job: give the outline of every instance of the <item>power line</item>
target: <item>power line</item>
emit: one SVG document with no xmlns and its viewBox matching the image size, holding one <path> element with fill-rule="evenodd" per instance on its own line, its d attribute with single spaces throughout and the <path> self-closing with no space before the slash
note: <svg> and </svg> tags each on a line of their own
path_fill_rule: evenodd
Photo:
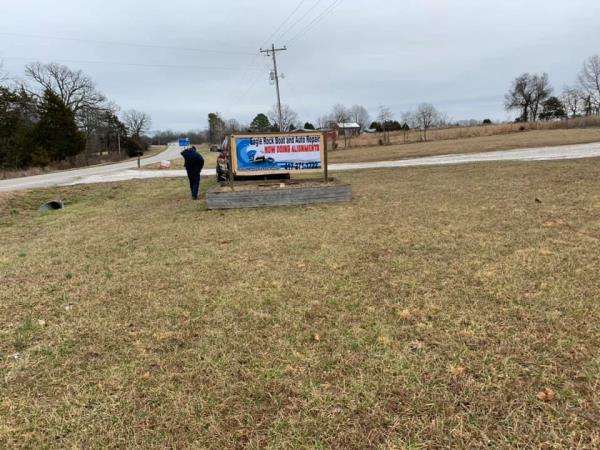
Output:
<svg viewBox="0 0 600 450">
<path fill-rule="evenodd" d="M 288 41 L 288 43 L 295 41 L 304 35 L 321 21 L 340 4 L 342 0 L 334 0 L 330 6 L 324 10 L 305 27 L 301 30 Z"/>
<path fill-rule="evenodd" d="M 301 0 L 287 17 L 281 23 L 274 32 L 271 33 L 268 38 L 263 41 L 263 45 L 265 45 L 281 31 L 288 24 L 291 19 L 302 7 L 306 2 L 306 0 Z M 244 77 L 243 85 L 249 80 L 250 82 L 247 88 L 243 92 L 227 109 L 229 110 L 235 103 L 240 101 L 248 95 L 248 94 L 254 87 L 260 78 L 260 76 L 256 76 L 253 78 Z M 316 0 L 315 4 L 304 13 L 301 18 L 292 25 L 289 29 L 285 30 L 280 36 L 283 37 L 304 20 L 323 0 Z M 256 57 L 251 60 L 251 64 L 255 63 L 258 56 L 263 53 L 261 48 L 261 52 Z M 280 106 L 279 93 L 278 96 L 278 112 L 280 115 Z M 275 79 L 277 85 L 279 80 Z M 279 75 L 275 75 L 277 79 Z M 274 49 L 273 45 L 272 51 Z"/>
<path fill-rule="evenodd" d="M 108 45 L 127 46 L 132 47 L 158 49 L 171 50 L 177 50 L 221 54 L 255 55 L 254 53 L 237 51 L 191 48 L 186 47 L 168 46 L 148 44 L 135 43 L 112 41 L 106 41 L 76 38 L 39 35 L 7 32 L 0 32 L 0 35 L 22 37 L 57 40 Z"/>
<path fill-rule="evenodd" d="M 98 61 L 82 60 L 59 59 L 52 59 L 52 61 L 65 63 L 88 64 L 93 64 L 114 65 L 151 68 L 162 68 L 185 69 L 217 70 L 240 71 L 259 71 L 259 68 L 245 67 L 241 68 L 225 67 L 196 66 L 194 65 L 178 65 L 156 64 L 135 63 L 125 62 Z M 11 56 L 0 56 L 1 59 L 25 60 L 30 61 L 34 61 L 40 58 L 31 58 Z"/>
<path fill-rule="evenodd" d="M 260 76 L 251 77 L 249 78 L 245 76 L 242 82 L 245 85 L 249 81 L 248 87 L 243 92 L 240 96 L 235 99 L 227 109 L 228 110 L 236 103 L 240 101 L 248 95 L 248 94 L 254 87 L 260 78 Z M 276 30 L 272 33 L 265 40 L 261 46 L 265 45 L 281 30 L 298 11 L 304 4 L 307 0 L 301 0 L 288 16 L 284 20 Z M 261 56 L 261 52 L 258 52 L 252 60 L 251 59 L 250 65 L 254 65 L 259 57 Z"/>
<path fill-rule="evenodd" d="M 280 25 L 274 32 L 269 35 L 269 37 L 264 40 L 260 47 L 262 48 L 263 45 L 267 45 L 272 38 L 282 29 L 303 5 L 307 0 L 301 0 L 288 16 L 284 20 Z M 259 51 L 252 60 L 251 65 L 253 65 L 261 54 Z M 255 81 L 251 83 L 253 85 L 257 82 Z"/>
<path fill-rule="evenodd" d="M 294 15 L 303 5 L 306 1 L 307 0 L 301 0 L 297 6 L 295 8 L 280 25 L 263 43 L 261 46 L 263 45 L 267 45 L 271 39 L 275 37 L 279 31 L 281 31 L 283 28 L 289 21 Z"/>
<path fill-rule="evenodd" d="M 255 76 L 251 78 L 251 82 L 247 88 L 233 103 L 236 103 L 240 101 L 247 96 L 252 89 L 261 78 L 262 72 L 262 70 L 255 72 Z M 263 61 L 266 70 L 271 70 L 271 68 L 267 63 L 266 61 Z"/>
<path fill-rule="evenodd" d="M 334 0 L 332 4 L 327 8 L 304 28 L 298 33 L 291 38 L 288 42 L 288 44 L 293 42 L 301 37 L 320 22 L 344 0 Z"/>
<path fill-rule="evenodd" d="M 305 12 L 305 14 L 295 23 L 280 36 L 279 39 L 283 39 L 284 36 L 292 30 L 306 18 L 312 12 L 316 9 L 323 0 L 316 0 L 315 4 Z"/>
<path fill-rule="evenodd" d="M 247 88 L 233 103 L 234 104 L 240 101 L 246 97 L 254 87 L 261 78 L 259 74 L 257 77 L 256 75 Z M 230 106 L 228 109 L 232 108 Z"/>
<path fill-rule="evenodd" d="M 286 51 L 287 49 L 286 47 L 280 48 L 276 48 L 274 44 L 273 44 L 271 49 L 263 50 L 261 48 L 260 52 L 265 54 L 268 56 L 272 56 L 273 60 L 273 77 L 275 82 L 277 98 L 278 118 L 278 125 L 281 131 L 282 123 L 282 111 L 280 91 L 279 82 L 279 77 L 276 56 L 277 52 Z"/>
<path fill-rule="evenodd" d="M 227 114 L 231 113 L 231 109 L 235 104 L 240 102 L 248 95 L 258 82 L 261 78 L 261 73 L 263 73 L 263 70 L 257 70 L 254 75 L 249 78 L 245 76 L 241 84 L 245 85 L 247 81 L 251 81 L 244 90 L 239 92 L 242 94 L 236 97 L 232 95 L 232 100 L 223 112 Z M 265 70 L 272 70 L 265 60 L 261 59 L 261 62 L 264 66 Z M 257 57 L 259 57 L 262 55 L 258 52 Z"/>
</svg>

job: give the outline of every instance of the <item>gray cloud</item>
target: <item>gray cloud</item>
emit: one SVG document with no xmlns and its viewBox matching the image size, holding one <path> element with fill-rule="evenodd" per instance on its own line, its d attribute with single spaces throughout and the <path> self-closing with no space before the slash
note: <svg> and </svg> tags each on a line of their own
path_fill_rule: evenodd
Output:
<svg viewBox="0 0 600 450">
<path fill-rule="evenodd" d="M 502 0 L 408 0 L 404 2 L 384 0 L 345 0 L 312 29 L 294 42 L 288 41 L 335 0 L 308 0 L 276 37 L 276 45 L 288 44 L 289 51 L 280 54 L 280 67 L 286 77 L 282 82 L 283 101 L 297 110 L 303 120 L 312 120 L 330 109 L 334 103 L 364 104 L 374 115 L 379 104 L 389 105 L 397 116 L 423 101 L 433 102 L 453 118 L 507 118 L 502 106 L 503 95 L 513 77 L 524 71 L 547 71 L 556 89 L 574 81 L 583 59 L 600 51 L 599 2 L 595 0 Z M 299 0 L 227 1 L 217 2 L 173 0 L 169 1 L 61 0 L 3 0 L 2 25 L 0 36 L 0 57 L 9 71 L 20 76 L 26 61 L 58 61 L 91 74 L 101 90 L 124 109 L 137 108 L 151 113 L 155 128 L 187 129 L 205 127 L 207 113 L 216 110 L 245 122 L 274 103 L 274 89 L 268 82 L 269 60 L 256 52 L 299 4 Z M 163 48 L 116 45 L 107 42 L 147 44 Z M 82 39 L 83 41 L 40 38 L 30 35 Z M 318 6 L 300 23 L 296 21 L 318 2 Z M 215 52 L 192 51 L 188 49 L 209 49 Z M 140 64 L 132 67 L 116 63 Z"/>
</svg>

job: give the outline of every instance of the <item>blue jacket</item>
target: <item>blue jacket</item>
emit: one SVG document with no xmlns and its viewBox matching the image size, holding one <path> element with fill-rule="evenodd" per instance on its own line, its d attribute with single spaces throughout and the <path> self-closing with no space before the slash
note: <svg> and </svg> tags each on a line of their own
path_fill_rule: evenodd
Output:
<svg viewBox="0 0 600 450">
<path fill-rule="evenodd" d="M 204 159 L 200 153 L 198 153 L 195 147 L 191 147 L 181 152 L 181 154 L 185 161 L 185 167 L 187 171 L 192 172 L 199 172 L 203 169 L 204 163 Z"/>
</svg>

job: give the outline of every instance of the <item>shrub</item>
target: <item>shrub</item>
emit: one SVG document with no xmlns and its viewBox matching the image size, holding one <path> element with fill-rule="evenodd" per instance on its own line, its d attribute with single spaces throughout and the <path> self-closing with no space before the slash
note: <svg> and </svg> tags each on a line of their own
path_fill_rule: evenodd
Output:
<svg viewBox="0 0 600 450">
<path fill-rule="evenodd" d="M 139 140 L 135 138 L 125 138 L 122 143 L 122 147 L 126 152 L 129 157 L 135 157 L 143 155 L 147 149 L 147 144 L 144 144 Z"/>
</svg>

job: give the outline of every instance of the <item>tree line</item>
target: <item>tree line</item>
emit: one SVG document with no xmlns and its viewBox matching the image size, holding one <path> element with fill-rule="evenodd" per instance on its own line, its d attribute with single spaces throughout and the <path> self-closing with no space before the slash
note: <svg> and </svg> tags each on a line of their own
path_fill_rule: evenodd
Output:
<svg viewBox="0 0 600 450">
<path fill-rule="evenodd" d="M 554 90 L 550 83 L 548 73 L 535 74 L 525 73 L 519 76 L 513 81 L 509 90 L 505 96 L 505 107 L 507 111 L 518 111 L 517 122 L 532 122 L 540 120 L 548 120 L 600 115 L 600 55 L 594 55 L 585 60 L 574 85 L 564 87 L 561 94 L 553 96 Z"/>
<path fill-rule="evenodd" d="M 357 124 L 360 131 L 380 132 L 385 134 L 394 131 L 407 131 L 414 128 L 421 130 L 423 140 L 427 140 L 427 131 L 432 128 L 445 125 L 449 123 L 447 115 L 437 110 L 432 104 L 426 103 L 421 104 L 413 111 L 403 113 L 400 122 L 396 120 L 394 115 L 388 107 L 381 106 L 374 121 L 365 107 L 361 105 L 354 105 L 349 107 L 339 103 L 334 105 L 329 113 L 318 117 L 314 123 L 309 121 L 302 123 L 299 119 L 299 115 L 287 105 L 282 105 L 282 123 L 280 127 L 277 111 L 274 106 L 268 113 L 258 113 L 248 125 L 243 125 L 234 119 L 226 120 L 218 113 L 209 113 L 208 122 L 207 140 L 212 143 L 218 143 L 227 134 L 237 132 L 288 132 L 297 130 L 334 129 L 340 124 Z"/>
<path fill-rule="evenodd" d="M 38 62 L 29 64 L 25 68 L 25 77 L 22 81 L 13 79 L 0 67 L 0 169 L 23 169 L 58 163 L 66 163 L 73 166 L 88 164 L 103 159 L 116 159 L 143 154 L 147 147 L 146 134 L 152 121 L 146 113 L 131 110 L 120 113 L 119 107 L 98 90 L 92 79 L 81 71 L 75 71 L 64 65 L 55 63 L 43 64 Z"/>
<path fill-rule="evenodd" d="M 375 117 L 371 117 L 367 109 L 361 105 L 346 106 L 340 103 L 333 105 L 329 113 L 320 116 L 313 122 L 300 122 L 299 115 L 288 105 L 282 105 L 281 125 L 276 105 L 268 112 L 258 113 L 249 124 L 242 124 L 234 119 L 226 119 L 216 112 L 208 114 L 208 127 L 205 133 L 197 132 L 195 142 L 207 141 L 213 144 L 219 144 L 226 135 L 237 132 L 287 132 L 303 129 L 335 129 L 339 123 L 357 123 L 360 130 L 381 133 L 380 144 L 390 144 L 389 132 L 403 132 L 406 142 L 409 130 L 417 130 L 421 141 L 427 141 L 431 129 L 444 127 L 488 125 L 493 123 L 490 119 L 476 120 L 453 121 L 431 103 L 421 103 L 413 110 L 401 113 L 398 119 L 388 106 L 380 106 Z M 518 77 L 512 82 L 510 91 L 505 95 L 505 106 L 508 111 L 516 110 L 520 113 L 515 121 L 522 122 L 544 120 L 556 120 L 565 118 L 600 114 L 600 56 L 594 56 L 585 61 L 575 85 L 566 87 L 560 96 L 553 96 L 553 91 L 547 74 L 532 74 L 526 73 Z M 343 135 L 346 146 L 351 145 L 352 135 Z M 165 142 L 166 135 L 159 138 L 157 143 Z M 169 138 L 176 139 L 177 134 L 170 132 Z M 191 131 L 188 135 L 194 135 Z"/>
<path fill-rule="evenodd" d="M 307 122 L 303 128 L 299 120 L 299 115 L 286 104 L 282 104 L 281 109 L 281 124 L 279 124 L 279 117 L 278 110 L 276 106 L 266 113 L 258 113 L 253 119 L 250 124 L 244 125 L 239 122 L 235 119 L 225 119 L 218 113 L 214 112 L 208 114 L 208 128 L 206 134 L 207 141 L 212 144 L 220 144 L 226 135 L 238 132 L 258 133 L 273 132 L 290 132 L 302 128 L 315 129 L 313 125 Z"/>
</svg>

